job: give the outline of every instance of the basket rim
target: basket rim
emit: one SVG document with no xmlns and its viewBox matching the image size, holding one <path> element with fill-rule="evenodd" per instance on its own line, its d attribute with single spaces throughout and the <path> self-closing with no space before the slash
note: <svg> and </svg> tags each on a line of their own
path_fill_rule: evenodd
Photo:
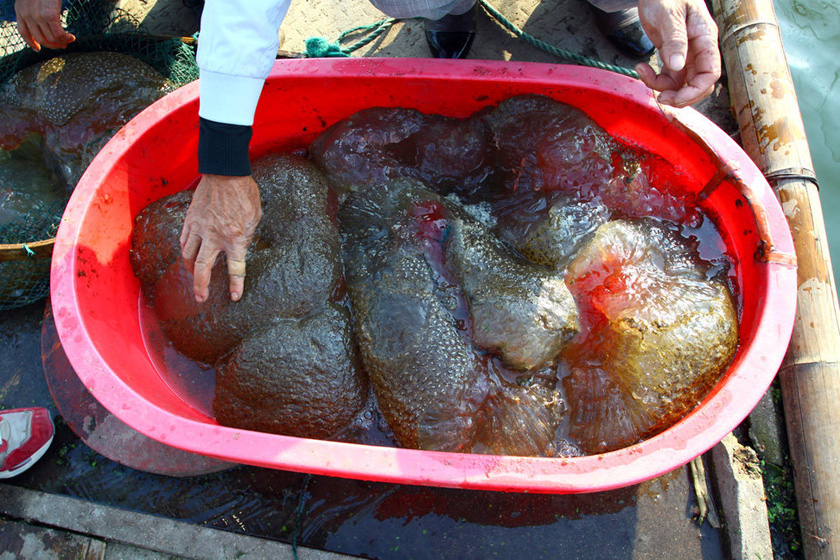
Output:
<svg viewBox="0 0 840 560">
<path fill-rule="evenodd" d="M 0 262 L 17 261 L 21 261 L 31 259 L 47 259 L 51 258 L 55 241 L 55 237 L 27 243 L 9 244 L 0 244 Z"/>
</svg>

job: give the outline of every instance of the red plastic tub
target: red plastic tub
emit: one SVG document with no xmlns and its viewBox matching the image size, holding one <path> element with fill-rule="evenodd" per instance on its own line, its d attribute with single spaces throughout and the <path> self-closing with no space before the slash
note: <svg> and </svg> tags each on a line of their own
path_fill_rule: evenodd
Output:
<svg viewBox="0 0 840 560">
<path fill-rule="evenodd" d="M 732 366 L 709 396 L 687 417 L 664 432 L 641 443 L 614 452 L 578 458 L 530 458 L 432 452 L 295 438 L 224 427 L 174 393 L 159 375 L 142 342 L 138 314 L 139 286 L 128 261 L 129 239 L 135 215 L 150 202 L 190 186 L 196 179 L 198 84 L 191 84 L 158 101 L 128 124 L 97 156 L 72 195 L 56 238 L 51 277 L 52 304 L 60 340 L 73 367 L 93 396 L 127 425 L 170 446 L 228 461 L 280 469 L 378 481 L 491 490 L 566 493 L 600 491 L 634 484 L 676 469 L 712 447 L 748 415 L 772 382 L 787 347 L 795 313 L 796 277 L 793 243 L 777 198 L 750 159 L 725 133 L 693 109 L 664 109 L 640 82 L 613 73 L 580 67 L 525 63 L 396 59 L 326 59 L 278 61 L 269 77 L 257 111 L 252 146 L 254 158 L 270 150 L 303 148 L 328 125 L 371 106 L 398 106 L 461 117 L 515 94 L 540 93 L 583 109 L 612 135 L 651 151 L 682 169 L 694 182 L 689 188 L 706 192 L 705 208 L 715 219 L 731 252 L 743 304 L 740 348 Z"/>
</svg>

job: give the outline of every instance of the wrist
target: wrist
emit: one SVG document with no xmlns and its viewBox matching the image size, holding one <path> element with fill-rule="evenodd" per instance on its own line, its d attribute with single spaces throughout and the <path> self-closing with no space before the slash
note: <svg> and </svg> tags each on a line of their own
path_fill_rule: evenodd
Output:
<svg viewBox="0 0 840 560">
<path fill-rule="evenodd" d="M 249 155 L 249 145 L 253 129 L 249 126 L 220 123 L 199 117 L 199 144 L 198 149 L 199 173 L 204 174 L 228 176 L 251 176 L 251 171 Z"/>
</svg>

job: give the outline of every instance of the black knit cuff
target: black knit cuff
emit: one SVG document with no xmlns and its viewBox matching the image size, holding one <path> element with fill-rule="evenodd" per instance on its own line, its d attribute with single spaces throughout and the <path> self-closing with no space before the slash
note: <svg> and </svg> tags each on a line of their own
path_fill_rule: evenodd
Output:
<svg viewBox="0 0 840 560">
<path fill-rule="evenodd" d="M 207 120 L 200 117 L 198 153 L 199 173 L 232 176 L 246 176 L 251 175 L 251 169 L 248 151 L 253 129 L 249 126 L 228 124 Z"/>
</svg>

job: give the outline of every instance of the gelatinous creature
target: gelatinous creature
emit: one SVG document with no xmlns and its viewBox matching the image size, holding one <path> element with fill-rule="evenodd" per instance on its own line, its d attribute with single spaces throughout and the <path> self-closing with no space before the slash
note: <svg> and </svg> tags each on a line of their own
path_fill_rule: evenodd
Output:
<svg viewBox="0 0 840 560">
<path fill-rule="evenodd" d="M 557 269 L 563 269 L 576 254 L 597 228 L 608 221 L 611 213 L 606 206 L 596 203 L 577 201 L 563 197 L 550 207 L 544 218 L 536 222 L 522 235 L 511 235 L 513 228 L 507 228 L 505 237 L 511 239 L 518 250 L 525 256 L 534 262 Z"/>
<path fill-rule="evenodd" d="M 502 101 L 485 117 L 492 139 L 494 164 L 499 170 L 503 190 L 508 194 L 524 191 L 553 191 L 560 190 L 585 192 L 589 189 L 607 182 L 615 175 L 615 157 L 621 153 L 618 143 L 581 110 L 543 96 L 533 95 L 521 95 Z"/>
<path fill-rule="evenodd" d="M 248 274 L 242 299 L 234 303 L 229 299 L 225 259 L 220 256 L 212 272 L 209 299 L 197 304 L 192 293 L 193 279 L 180 258 L 179 235 L 193 193 L 187 190 L 155 201 L 138 215 L 132 235 L 131 262 L 147 300 L 151 302 L 164 332 L 175 348 L 190 358 L 218 366 L 218 377 L 214 407 L 221 424 L 308 437 L 331 437 L 339 433 L 363 407 L 368 392 L 365 374 L 359 369 L 347 311 L 331 301 L 341 278 L 340 246 L 335 216 L 336 200 L 321 173 L 307 161 L 292 155 L 269 155 L 253 163 L 253 176 L 260 188 L 264 214 L 247 257 Z M 308 400 L 310 408 L 301 407 Z"/>
<path fill-rule="evenodd" d="M 268 327 L 248 335 L 217 367 L 216 395 L 213 402 L 213 410 L 218 423 L 247 429 L 294 436 L 325 439 L 333 437 L 350 424 L 365 404 L 367 393 L 367 378 L 361 374 L 349 310 L 337 304 L 327 304 L 303 318 L 281 318 Z"/>
<path fill-rule="evenodd" d="M 418 200 L 411 197 L 416 191 L 413 183 L 396 182 L 395 188 L 375 186 L 349 198 L 339 212 L 347 284 L 356 320 L 356 331 L 363 360 L 383 415 L 403 447 L 449 451 L 468 451 L 476 430 L 475 417 L 488 392 L 487 364 L 463 333 L 467 319 L 464 302 L 454 281 L 441 276 L 446 273 L 433 265 L 440 259 L 442 238 L 428 249 L 425 241 L 434 231 L 424 236 L 421 220 L 412 220 L 412 210 L 435 196 L 427 192 Z M 428 253 L 436 249 L 437 255 Z"/>
<path fill-rule="evenodd" d="M 507 383 L 491 371 L 491 358 L 481 347 L 500 353 L 503 360 L 518 366 L 540 367 L 556 357 L 565 342 L 576 330 L 576 312 L 566 289 L 550 271 L 524 261 L 504 249 L 490 234 L 454 203 L 444 199 L 415 182 L 405 179 L 366 188 L 349 198 L 339 213 L 349 294 L 351 298 L 362 357 L 383 415 L 403 447 L 467 452 L 477 443 L 512 454 L 543 455 L 551 446 L 559 420 L 555 394 L 535 384 L 533 390 Z M 503 420 L 517 418 L 517 413 L 539 419 L 541 427 Z M 483 435 L 504 432 L 506 437 L 483 443 Z"/>
<path fill-rule="evenodd" d="M 326 172 L 337 189 L 344 194 L 365 185 L 403 177 L 416 178 L 434 190 L 444 193 L 454 190 L 465 196 L 483 187 L 492 171 L 488 157 L 490 149 L 484 123 L 478 118 L 460 119 L 424 114 L 412 109 L 394 108 L 371 108 L 359 112 L 325 130 L 310 146 L 311 158 Z"/>
<path fill-rule="evenodd" d="M 211 364 L 237 344 L 252 329 L 264 327 L 276 316 L 300 316 L 310 312 L 329 298 L 341 275 L 340 251 L 337 226 L 334 222 L 335 202 L 325 179 L 311 164 L 296 156 L 277 155 L 265 157 L 253 163 L 253 177 L 260 187 L 264 216 L 259 225 L 247 259 L 248 269 L 243 296 L 239 302 L 231 302 L 227 290 L 226 263 L 223 256 L 215 263 L 211 278 L 210 295 L 207 301 L 198 304 L 192 295 L 193 280 L 180 258 L 179 235 L 192 195 L 190 190 L 155 201 L 138 215 L 132 237 L 132 263 L 148 300 L 154 304 L 157 316 L 165 333 L 177 349 L 189 357 Z"/>
<path fill-rule="evenodd" d="M 164 77 L 147 64 L 130 56 L 108 52 L 64 54 L 21 70 L 0 90 L 0 150 L 16 150 L 25 141 L 34 137 L 41 146 L 48 166 L 69 190 L 73 189 L 86 168 L 108 140 L 135 115 L 174 88 Z"/>
<path fill-rule="evenodd" d="M 193 191 L 180 191 L 150 204 L 139 213 L 132 230 L 130 258 L 134 273 L 140 281 L 144 294 L 150 302 L 154 301 L 156 284 L 171 266 L 179 261 L 181 252 L 179 239 L 185 216 L 192 199 Z"/>
<path fill-rule="evenodd" d="M 504 363 L 513 369 L 527 371 L 540 368 L 554 360 L 564 345 L 579 329 L 576 306 L 562 278 L 549 269 L 534 264 L 518 257 L 476 221 L 469 219 L 461 212 L 454 213 L 445 251 L 448 261 L 457 274 L 468 300 L 472 322 L 472 341 L 479 346 L 500 353 Z"/>
<path fill-rule="evenodd" d="M 730 364 L 738 345 L 738 320 L 730 293 L 722 282 L 708 279 L 703 265 L 689 245 L 662 223 L 651 220 L 636 222 L 617 220 L 600 226 L 591 240 L 571 262 L 566 279 L 580 309 L 582 332 L 563 352 L 563 363 L 569 374 L 563 379 L 570 411 L 570 434 L 587 453 L 605 452 L 633 444 L 666 428 L 694 408 L 710 390 Z"/>
<path fill-rule="evenodd" d="M 672 188 L 682 180 L 673 168 L 649 154 L 641 153 L 617 141 L 582 111 L 543 96 L 525 95 L 510 98 L 488 113 L 486 120 L 493 136 L 494 160 L 501 183 L 500 191 L 492 200 L 498 223 L 495 232 L 527 257 L 544 265 L 562 267 L 596 228 L 610 219 L 655 217 L 685 224 L 699 221 L 699 214 L 692 194 L 684 189 Z"/>
</svg>

